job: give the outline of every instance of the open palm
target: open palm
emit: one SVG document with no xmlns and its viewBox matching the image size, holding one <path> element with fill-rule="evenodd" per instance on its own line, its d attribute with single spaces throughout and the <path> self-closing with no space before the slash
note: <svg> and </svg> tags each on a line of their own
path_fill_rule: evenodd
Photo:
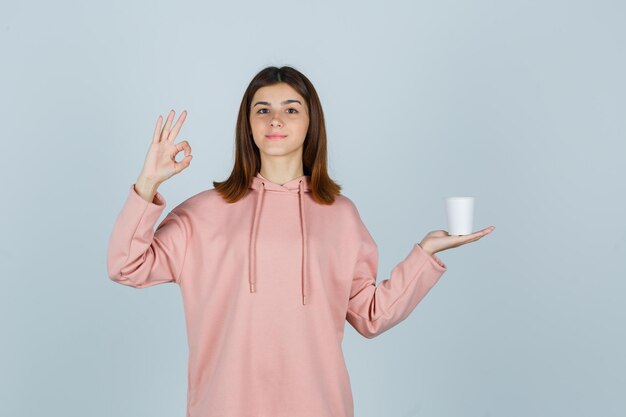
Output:
<svg viewBox="0 0 626 417">
<path fill-rule="evenodd" d="M 432 231 L 425 236 L 420 243 L 420 246 L 431 254 L 444 250 L 456 247 L 478 240 L 493 231 L 495 227 L 490 225 L 489 227 L 468 235 L 449 235 L 447 231 L 443 230 Z"/>
</svg>

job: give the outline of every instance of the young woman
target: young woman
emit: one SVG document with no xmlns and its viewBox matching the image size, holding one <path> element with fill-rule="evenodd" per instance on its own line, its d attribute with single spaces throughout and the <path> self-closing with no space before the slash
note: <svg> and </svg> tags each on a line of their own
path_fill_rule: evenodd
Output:
<svg viewBox="0 0 626 417">
<path fill-rule="evenodd" d="M 475 241 L 493 230 L 493 226 L 467 236 L 451 236 L 444 230 L 429 232 L 391 272 L 390 277 L 377 284 L 378 248 L 362 221 L 354 204 L 327 174 L 326 134 L 322 108 L 313 85 L 301 72 L 287 66 L 265 68 L 253 78 L 243 96 L 237 121 L 235 165 L 227 181 L 213 183 L 214 188 L 196 194 L 172 209 L 154 231 L 154 226 L 167 203 L 157 189 L 162 182 L 190 167 L 192 156 L 188 141 L 174 142 L 187 115 L 185 110 L 173 126 L 174 110 L 169 113 L 164 128 L 159 115 L 145 163 L 116 220 L 108 247 L 108 273 L 112 281 L 139 289 L 171 281 L 179 285 L 183 298 L 189 346 L 187 417 L 353 417 L 353 402 L 350 383 L 341 347 L 346 320 L 365 338 L 373 338 L 405 319 L 447 269 L 435 253 Z M 178 163 L 175 158 L 182 151 L 186 157 Z"/>
</svg>

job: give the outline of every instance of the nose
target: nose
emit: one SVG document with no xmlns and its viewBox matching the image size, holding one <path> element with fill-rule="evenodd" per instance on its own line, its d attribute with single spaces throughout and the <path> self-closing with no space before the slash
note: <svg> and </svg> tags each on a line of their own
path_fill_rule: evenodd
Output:
<svg viewBox="0 0 626 417">
<path fill-rule="evenodd" d="M 271 122 L 270 120 L 270 125 L 273 127 L 278 126 L 282 126 L 282 121 L 276 117 L 272 117 Z"/>
</svg>

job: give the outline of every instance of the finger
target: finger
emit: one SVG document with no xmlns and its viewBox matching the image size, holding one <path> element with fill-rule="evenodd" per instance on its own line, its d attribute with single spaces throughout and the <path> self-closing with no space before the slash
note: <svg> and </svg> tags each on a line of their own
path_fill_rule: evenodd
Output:
<svg viewBox="0 0 626 417">
<path fill-rule="evenodd" d="M 175 113 L 174 110 L 171 110 L 166 121 L 166 123 L 161 133 L 160 140 L 161 141 L 165 140 L 168 136 L 170 127 L 171 126 L 171 122 L 173 118 Z"/>
<path fill-rule="evenodd" d="M 476 241 L 480 239 L 485 235 L 488 233 L 479 232 L 471 235 L 467 235 L 468 239 L 464 239 L 463 244 L 472 242 Z"/>
<path fill-rule="evenodd" d="M 455 245 L 455 247 L 461 246 L 475 241 L 479 239 L 480 238 L 468 238 L 469 235 L 465 236 L 460 236 L 461 240 L 460 238 Z M 465 239 L 462 238 L 465 237 Z"/>
<path fill-rule="evenodd" d="M 489 233 L 494 229 L 496 229 L 492 226 L 491 226 L 489 227 L 488 227 L 479 231 L 469 235 L 467 236 L 477 237 L 479 238 Z"/>
<path fill-rule="evenodd" d="M 185 119 L 187 114 L 186 110 L 181 113 L 181 115 L 169 134 L 167 138 L 168 141 L 173 142 L 175 139 Z"/>
<path fill-rule="evenodd" d="M 184 151 L 186 157 L 187 156 L 191 154 L 191 148 L 187 140 L 184 140 L 177 144 L 176 145 L 177 153 Z"/>
<path fill-rule="evenodd" d="M 491 226 L 484 229 L 479 232 L 480 236 L 481 237 L 486 235 L 492 232 L 495 228 L 496 227 Z"/>
<path fill-rule="evenodd" d="M 175 171 L 178 173 L 189 166 L 193 156 L 192 155 L 188 155 L 180 162 L 175 163 Z"/>
<path fill-rule="evenodd" d="M 160 115 L 159 114 L 153 135 L 153 143 L 158 143 L 159 141 L 159 133 L 161 128 L 162 120 L 162 116 Z"/>
</svg>

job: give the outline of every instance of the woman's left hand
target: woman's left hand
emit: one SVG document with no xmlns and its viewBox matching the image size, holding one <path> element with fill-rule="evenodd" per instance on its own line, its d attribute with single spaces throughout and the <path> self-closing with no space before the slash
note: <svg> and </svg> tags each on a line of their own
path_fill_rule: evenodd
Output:
<svg viewBox="0 0 626 417">
<path fill-rule="evenodd" d="M 427 252 L 431 254 L 466 244 L 477 240 L 481 238 L 494 230 L 495 226 L 491 226 L 477 232 L 467 235 L 449 235 L 447 231 L 443 230 L 439 230 L 430 232 L 423 238 L 419 245 Z"/>
</svg>

